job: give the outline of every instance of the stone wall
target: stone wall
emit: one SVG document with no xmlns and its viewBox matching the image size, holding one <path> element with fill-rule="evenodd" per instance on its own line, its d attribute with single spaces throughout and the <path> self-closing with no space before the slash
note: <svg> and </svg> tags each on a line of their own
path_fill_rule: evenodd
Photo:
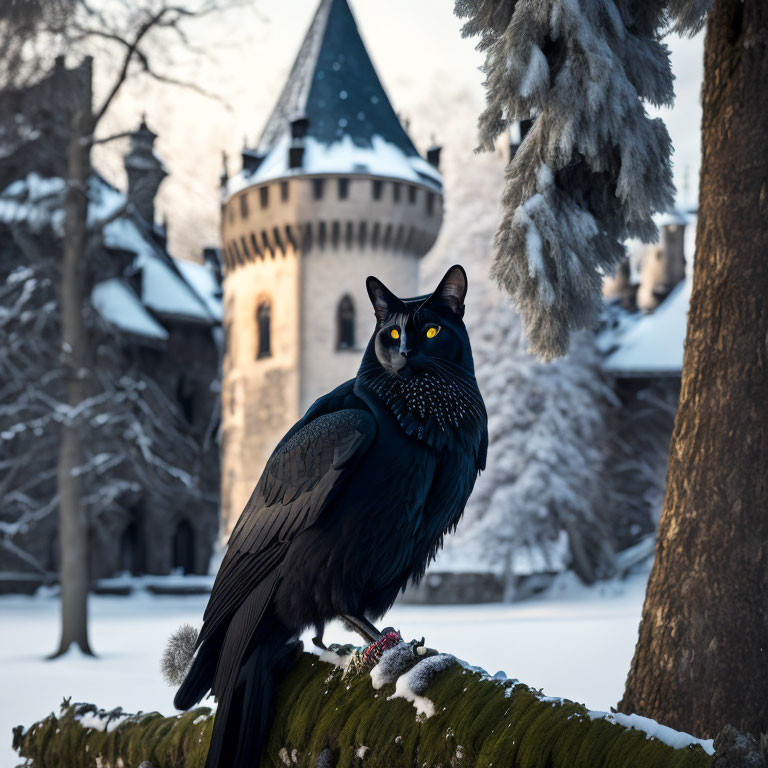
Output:
<svg viewBox="0 0 768 768">
<path fill-rule="evenodd" d="M 660 238 L 658 243 L 646 247 L 642 256 L 640 280 L 637 290 L 637 306 L 645 312 L 651 312 L 659 306 L 677 284 L 685 278 L 684 242 L 686 226 L 681 224 L 667 224 L 660 227 Z"/>
<path fill-rule="evenodd" d="M 223 369 L 222 420 L 222 532 L 229 534 L 261 473 L 262 468 L 277 442 L 298 417 L 298 399 L 299 257 L 291 247 L 286 254 L 278 259 L 250 263 L 227 275 L 224 282 L 226 346 Z M 257 310 L 264 301 L 271 307 L 270 326 L 270 356 L 259 357 Z"/>
</svg>

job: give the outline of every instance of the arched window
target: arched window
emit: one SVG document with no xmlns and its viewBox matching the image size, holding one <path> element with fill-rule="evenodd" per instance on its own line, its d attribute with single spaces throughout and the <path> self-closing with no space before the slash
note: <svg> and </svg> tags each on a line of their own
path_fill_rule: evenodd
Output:
<svg viewBox="0 0 768 768">
<path fill-rule="evenodd" d="M 352 349 L 355 345 L 355 312 L 354 305 L 350 296 L 345 294 L 339 302 L 337 309 L 337 349 Z"/>
<path fill-rule="evenodd" d="M 257 359 L 265 358 L 271 356 L 271 305 L 269 300 L 263 300 L 258 305 L 256 314 L 257 328 Z"/>
<path fill-rule="evenodd" d="M 172 549 L 173 555 L 172 568 L 183 573 L 187 574 L 195 572 L 195 536 L 191 525 L 188 521 L 183 519 L 178 524 L 173 536 Z"/>
</svg>

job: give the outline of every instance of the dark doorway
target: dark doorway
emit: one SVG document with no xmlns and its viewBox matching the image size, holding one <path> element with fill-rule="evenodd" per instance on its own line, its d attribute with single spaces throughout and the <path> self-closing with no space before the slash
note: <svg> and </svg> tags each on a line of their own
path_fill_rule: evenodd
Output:
<svg viewBox="0 0 768 768">
<path fill-rule="evenodd" d="M 57 573 L 59 569 L 60 555 L 60 542 L 58 533 L 51 535 L 48 544 L 48 549 L 46 566 L 48 571 L 51 573 Z M 89 540 L 89 550 L 91 543 Z"/>
<path fill-rule="evenodd" d="M 119 562 L 119 571 L 125 573 L 129 573 L 133 575 L 139 575 L 143 574 L 145 570 L 144 543 L 142 539 L 140 525 L 136 520 L 132 520 L 126 527 L 123 532 L 120 539 Z"/>
<path fill-rule="evenodd" d="M 187 422 L 192 425 L 195 413 L 195 397 L 196 393 L 194 383 L 187 375 L 183 374 L 177 379 L 176 397 L 184 417 Z"/>
<path fill-rule="evenodd" d="M 195 535 L 192 527 L 186 519 L 179 522 L 174 534 L 172 546 L 173 550 L 173 561 L 172 566 L 174 570 L 179 570 L 186 574 L 195 572 Z"/>
</svg>

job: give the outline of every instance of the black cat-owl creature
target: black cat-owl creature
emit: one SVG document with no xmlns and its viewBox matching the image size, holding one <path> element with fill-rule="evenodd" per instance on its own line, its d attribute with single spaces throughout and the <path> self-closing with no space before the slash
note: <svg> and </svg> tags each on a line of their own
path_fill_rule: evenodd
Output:
<svg viewBox="0 0 768 768">
<path fill-rule="evenodd" d="M 342 618 L 372 644 L 381 636 L 369 620 L 385 614 L 409 580 L 417 581 L 461 516 L 479 471 L 484 468 L 487 445 L 487 416 L 475 378 L 469 337 L 462 321 L 467 282 L 463 268 L 454 265 L 429 297 L 398 299 L 377 279 L 369 276 L 367 284 L 377 323 L 356 377 L 315 402 L 277 446 L 233 532 L 207 606 L 194 660 L 174 699 L 178 709 L 189 709 L 211 690 L 219 701 L 206 768 L 253 768 L 257 763 L 270 721 L 274 678 L 296 651 L 295 638 L 307 627 L 315 627 L 320 643 L 326 621 Z"/>
</svg>

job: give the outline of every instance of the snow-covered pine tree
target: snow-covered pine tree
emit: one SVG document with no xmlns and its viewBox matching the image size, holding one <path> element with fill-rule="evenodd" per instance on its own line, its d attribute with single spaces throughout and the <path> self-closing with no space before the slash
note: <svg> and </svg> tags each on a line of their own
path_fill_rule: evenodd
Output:
<svg viewBox="0 0 768 768">
<path fill-rule="evenodd" d="M 625 0 L 456 0 L 455 13 L 466 20 L 463 35 L 480 37 L 478 48 L 485 51 L 487 105 L 479 120 L 481 149 L 489 149 L 514 120 L 534 118 L 533 125 L 507 170 L 502 221 L 497 233 L 493 276 L 512 295 L 535 354 L 546 361 L 565 354 L 571 331 L 595 326 L 601 303 L 601 281 L 625 257 L 624 240 L 634 236 L 649 242 L 658 236 L 651 215 L 670 206 L 674 195 L 670 165 L 670 140 L 662 120 L 649 118 L 643 104 L 670 105 L 674 97 L 668 49 L 659 35 L 671 19 L 688 28 L 699 16 L 691 6 L 706 7 L 704 0 L 663 3 Z"/>
<path fill-rule="evenodd" d="M 502 298 L 495 305 L 485 307 L 485 320 L 473 337 L 478 363 L 477 377 L 488 409 L 490 439 L 487 470 L 479 479 L 448 554 L 474 552 L 476 561 L 503 571 L 510 598 L 520 575 L 571 568 L 587 583 L 613 574 L 615 545 L 610 517 L 622 514 L 609 503 L 604 469 L 606 425 L 611 393 L 601 376 L 591 334 L 575 335 L 568 357 L 546 366 L 528 353 L 520 319 Z"/>
<path fill-rule="evenodd" d="M 521 322 L 510 301 L 487 280 L 487 266 L 499 217 L 498 209 L 507 146 L 501 147 L 493 154 L 472 154 L 469 133 L 463 143 L 461 135 L 443 150 L 443 170 L 450 210 L 437 243 L 423 263 L 422 277 L 426 288 L 452 263 L 460 262 L 469 275 L 466 322 L 472 341 L 477 377 L 488 410 L 490 441 L 487 471 L 481 475 L 456 533 L 448 537 L 434 569 L 491 569 L 507 572 L 511 598 L 516 572 L 573 568 L 587 581 L 610 573 L 613 567 L 614 540 L 612 532 L 627 506 L 624 499 L 612 497 L 606 475 L 605 455 L 611 415 L 611 393 L 600 375 L 592 337 L 590 333 L 578 334 L 568 356 L 554 364 L 542 364 L 527 351 Z"/>
</svg>

